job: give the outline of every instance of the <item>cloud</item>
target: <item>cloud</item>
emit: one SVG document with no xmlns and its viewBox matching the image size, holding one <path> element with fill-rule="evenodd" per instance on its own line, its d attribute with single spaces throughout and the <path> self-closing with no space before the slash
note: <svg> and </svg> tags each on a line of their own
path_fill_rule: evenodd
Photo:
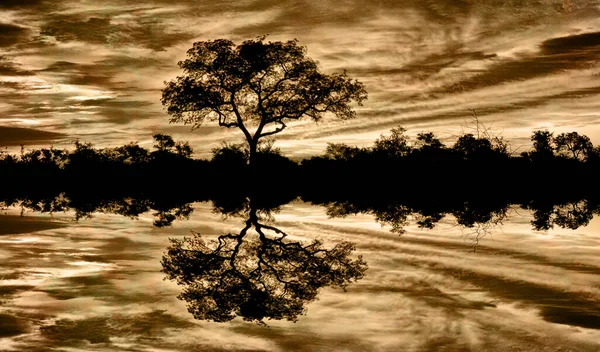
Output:
<svg viewBox="0 0 600 352">
<path fill-rule="evenodd" d="M 539 44 L 539 52 L 532 54 L 525 53 L 521 54 L 515 59 L 508 59 L 498 58 L 487 68 L 475 76 L 462 80 L 442 89 L 440 92 L 449 93 L 463 92 L 491 86 L 495 86 L 515 81 L 520 81 L 557 73 L 567 70 L 590 68 L 600 60 L 600 32 L 548 39 Z"/>
<path fill-rule="evenodd" d="M 65 224 L 52 221 L 45 219 L 37 220 L 39 219 L 18 216 L 4 215 L 0 217 L 0 236 L 34 232 L 61 228 L 66 226 Z M 3 139 L 1 135 L 0 134 L 0 139 Z"/>
<path fill-rule="evenodd" d="M 0 56 L 0 76 L 27 76 L 34 75 L 33 71 L 23 69 L 17 64 L 11 61 L 4 56 Z"/>
<path fill-rule="evenodd" d="M 157 104 L 147 101 L 136 100 L 116 99 L 106 98 L 104 99 L 95 99 L 85 100 L 75 104 L 74 106 L 93 108 L 93 110 L 104 117 L 106 121 L 119 124 L 127 123 L 133 120 L 147 119 L 157 116 L 157 112 L 151 109 L 146 111 L 144 108 L 152 107 Z"/>
<path fill-rule="evenodd" d="M 122 124 L 128 123 L 134 120 L 140 120 L 155 117 L 160 113 L 158 93 L 153 92 L 145 93 L 145 87 L 138 87 L 122 80 L 120 77 L 137 68 L 142 69 L 158 69 L 154 65 L 160 66 L 154 59 L 134 58 L 126 56 L 111 56 L 88 64 L 84 64 L 66 61 L 57 61 L 40 70 L 35 71 L 37 75 L 36 79 L 46 82 L 47 89 L 41 90 L 27 87 L 23 82 L 6 81 L 0 84 L 11 90 L 3 92 L 4 98 L 10 108 L 5 109 L 4 118 L 22 117 L 48 118 L 62 115 L 61 120 L 66 124 L 77 124 L 77 116 L 88 122 L 104 122 Z M 28 95 L 22 94 L 29 89 Z"/>
<path fill-rule="evenodd" d="M 573 54 L 592 54 L 592 58 L 597 58 L 600 50 L 600 32 L 592 32 L 581 34 L 555 38 L 546 40 L 540 45 L 542 53 L 549 55 L 559 55 L 564 54 L 568 55 Z"/>
<path fill-rule="evenodd" d="M 10 337 L 20 335 L 29 332 L 29 328 L 26 321 L 9 314 L 0 314 L 0 338 Z"/>
<path fill-rule="evenodd" d="M 28 128 L 14 127 L 0 126 L 0 146 L 13 146 L 34 144 L 41 143 L 48 143 L 58 141 L 66 137 L 66 135 L 61 133 L 44 131 L 42 130 Z"/>
<path fill-rule="evenodd" d="M 252 12 L 258 13 L 270 11 L 274 13 L 268 20 L 260 23 L 252 23 L 234 28 L 234 33 L 238 35 L 258 35 L 268 33 L 299 33 L 327 28 L 347 28 L 349 37 L 364 34 L 354 30 L 376 19 L 382 14 L 392 15 L 400 28 L 404 22 L 409 30 L 404 33 L 389 32 L 382 26 L 383 32 L 391 36 L 398 35 L 428 35 L 427 31 L 437 28 L 445 32 L 448 36 L 464 27 L 473 18 L 479 18 L 482 27 L 488 30 L 513 30 L 517 27 L 527 27 L 539 25 L 540 18 L 550 21 L 566 13 L 562 6 L 565 0 L 549 0 L 542 3 L 531 3 L 522 1 L 506 0 L 481 1 L 475 0 L 408 0 L 404 1 L 374 0 L 367 3 L 363 1 L 347 0 L 342 2 L 329 0 L 317 1 L 299 1 L 287 3 L 269 0 L 218 7 L 228 9 L 233 13 Z M 591 13 L 590 9 L 597 11 L 592 4 L 583 2 L 577 4 L 571 9 L 571 13 Z M 409 20 L 414 14 L 421 19 L 420 23 L 413 23 Z"/>
<path fill-rule="evenodd" d="M 86 20 L 79 20 L 64 16 L 52 20 L 44 25 L 41 29 L 41 35 L 54 37 L 56 40 L 64 42 L 79 41 L 95 44 L 108 44 L 108 36 L 117 28 L 110 27 L 110 18 L 90 18 Z"/>
<path fill-rule="evenodd" d="M 386 67 L 380 68 L 376 67 L 356 68 L 349 69 L 348 72 L 353 75 L 358 75 L 362 77 L 396 75 L 404 75 L 414 79 L 422 81 L 430 78 L 444 69 L 459 67 L 467 62 L 472 61 L 490 60 L 498 56 L 493 53 L 487 53 L 480 51 L 464 51 L 459 47 L 455 47 L 441 53 L 434 53 L 421 57 L 416 58 L 397 68 L 393 67 Z"/>
<path fill-rule="evenodd" d="M 55 343 L 59 342 L 64 345 L 65 342 L 70 342 L 69 345 L 76 345 L 78 342 L 87 341 L 92 344 L 104 343 L 109 344 L 111 336 L 109 326 L 109 320 L 106 318 L 99 317 L 79 320 L 62 319 L 57 321 L 52 325 L 42 326 L 40 330 L 43 336 L 50 341 Z"/>
<path fill-rule="evenodd" d="M 50 345 L 69 345 L 73 346 L 84 345 L 86 341 L 92 344 L 102 344 L 111 345 L 111 339 L 118 338 L 126 338 L 132 342 L 142 343 L 146 340 L 152 340 L 163 336 L 170 330 L 175 329 L 179 330 L 197 326 L 187 320 L 167 313 L 163 310 L 155 310 L 146 313 L 123 315 L 119 314 L 75 320 L 71 319 L 61 319 L 50 325 L 42 326 L 40 330 L 42 334 L 48 341 Z"/>
<path fill-rule="evenodd" d="M 164 64 L 159 60 L 152 57 L 134 57 L 123 55 L 111 55 L 102 59 L 94 61 L 90 63 L 80 63 L 68 61 L 56 61 L 45 68 L 37 71 L 38 73 L 47 74 L 49 78 L 60 83 L 84 86 L 88 87 L 93 86 L 106 89 L 112 91 L 123 91 L 131 93 L 144 89 L 146 87 L 137 87 L 130 83 L 118 80 L 118 76 L 126 74 L 132 71 L 154 69 L 164 69 Z"/>
<path fill-rule="evenodd" d="M 17 9 L 35 7 L 37 6 L 48 2 L 48 0 L 2 0 L 0 3 L 0 10 L 1 8 L 8 9 Z"/>
<path fill-rule="evenodd" d="M 94 86 L 110 88 L 117 88 L 120 84 L 112 81 L 115 74 L 115 72 L 108 71 L 101 65 L 88 64 L 88 65 L 65 61 L 57 61 L 47 67 L 39 72 L 49 72 L 54 74 L 53 77 L 57 78 L 61 83 L 77 85 Z"/>
<path fill-rule="evenodd" d="M 72 16 L 61 15 L 51 19 L 41 27 L 41 35 L 54 38 L 60 42 L 72 42 L 76 41 L 93 44 L 108 45 L 115 47 L 136 46 L 158 51 L 162 51 L 169 47 L 189 40 L 194 37 L 192 33 L 168 29 L 170 28 L 158 20 L 144 17 L 138 18 L 130 22 L 114 23 L 109 16 L 105 17 L 90 17 L 86 19 Z"/>
<path fill-rule="evenodd" d="M 36 287 L 35 286 L 29 285 L 4 285 L 0 286 L 0 299 L 4 300 L 5 298 L 10 297 L 18 293 L 27 291 L 31 290 Z M 10 275 L 2 275 L 1 277 L 0 275 L 0 280 L 7 280 L 11 279 Z M 15 273 L 15 276 L 19 275 L 21 273 Z"/>
<path fill-rule="evenodd" d="M 12 24 L 0 23 L 0 47 L 9 47 L 24 41 L 28 38 L 29 30 L 25 28 Z"/>
<path fill-rule="evenodd" d="M 113 69 L 120 70 L 146 69 L 149 68 L 168 68 L 171 66 L 166 63 L 160 59 L 153 55 L 149 56 L 138 56 L 136 57 L 124 55 L 109 55 L 102 60 L 98 60 L 97 63 Z"/>
</svg>

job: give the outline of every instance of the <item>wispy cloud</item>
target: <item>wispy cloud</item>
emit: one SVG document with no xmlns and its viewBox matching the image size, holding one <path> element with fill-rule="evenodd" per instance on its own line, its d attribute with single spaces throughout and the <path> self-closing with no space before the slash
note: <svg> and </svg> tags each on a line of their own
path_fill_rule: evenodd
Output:
<svg viewBox="0 0 600 352">
<path fill-rule="evenodd" d="M 0 47 L 9 47 L 16 44 L 26 40 L 28 36 L 29 31 L 25 28 L 12 24 L 0 23 Z"/>
<path fill-rule="evenodd" d="M 40 29 L 41 36 L 49 36 L 60 42 L 69 42 L 78 41 L 86 43 L 113 46 L 111 47 L 136 46 L 157 51 L 161 51 L 168 47 L 187 41 L 192 38 L 192 34 L 170 29 L 158 20 L 148 17 L 134 18 L 128 21 L 122 20 L 116 23 L 110 17 L 96 18 L 98 17 L 79 18 L 68 15 L 62 15 L 50 19 Z"/>
<path fill-rule="evenodd" d="M 9 146 L 17 144 L 27 145 L 34 144 L 38 145 L 42 143 L 51 143 L 62 139 L 66 136 L 60 133 L 59 133 L 33 129 L 32 128 L 14 127 L 0 126 L 0 146 Z"/>
</svg>

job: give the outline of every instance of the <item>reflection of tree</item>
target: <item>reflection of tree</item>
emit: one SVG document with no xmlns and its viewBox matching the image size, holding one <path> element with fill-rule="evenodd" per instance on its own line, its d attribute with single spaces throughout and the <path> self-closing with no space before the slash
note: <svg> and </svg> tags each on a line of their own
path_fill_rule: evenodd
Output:
<svg viewBox="0 0 600 352">
<path fill-rule="evenodd" d="M 134 192 L 130 194 L 110 193 L 94 190 L 85 192 L 56 193 L 52 191 L 31 193 L 27 195 L 15 194 L 0 194 L 0 208 L 20 207 L 23 213 L 29 211 L 47 213 L 74 211 L 74 219 L 91 218 L 96 213 L 111 213 L 133 218 L 150 211 L 155 218 L 153 225 L 159 227 L 170 226 L 174 220 L 187 219 L 193 211 L 191 203 L 212 200 L 215 211 L 227 217 L 244 216 L 250 213 L 250 208 L 246 200 L 247 194 L 234 192 L 217 197 L 205 194 L 197 195 L 180 192 L 162 192 L 146 193 Z M 489 225 L 496 226 L 509 216 L 511 202 L 495 197 L 463 200 L 450 198 L 422 199 L 391 197 L 384 198 L 359 196 L 351 199 L 303 199 L 312 203 L 326 206 L 328 217 L 343 217 L 359 213 L 372 214 L 377 222 L 390 227 L 392 232 L 402 234 L 405 227 L 413 222 L 421 228 L 433 229 L 446 215 L 452 215 L 458 224 L 474 234 L 488 233 Z M 533 230 L 546 231 L 554 227 L 573 229 L 588 225 L 594 215 L 600 213 L 600 204 L 597 198 L 583 199 L 551 196 L 553 197 L 538 197 L 530 200 L 524 199 L 512 204 L 531 211 L 533 217 L 531 223 Z M 253 198 L 253 206 L 257 213 L 264 215 L 297 198 L 294 192 L 283 192 L 277 189 Z"/>
<path fill-rule="evenodd" d="M 403 234 L 407 225 L 413 220 L 421 228 L 433 229 L 444 216 L 451 215 L 456 219 L 457 224 L 465 228 L 472 229 L 479 233 L 488 228 L 485 224 L 498 225 L 508 216 L 509 204 L 505 202 L 492 202 L 470 201 L 446 203 L 440 201 L 429 202 L 406 200 L 402 201 L 377 199 L 356 199 L 352 201 L 346 201 L 323 203 L 327 208 L 327 215 L 331 217 L 345 217 L 349 215 L 363 213 L 373 215 L 376 221 L 385 226 L 390 226 L 390 231 L 394 233 Z"/>
<path fill-rule="evenodd" d="M 74 220 L 90 218 L 96 213 L 105 213 L 116 214 L 135 219 L 141 214 L 154 210 L 152 214 L 155 218 L 153 225 L 157 227 L 168 227 L 177 219 L 187 219 L 194 210 L 190 205 L 193 199 L 164 194 L 125 196 L 90 193 L 75 193 L 71 195 L 63 193 L 56 195 L 49 195 L 45 197 L 20 197 L 0 199 L 0 207 L 16 206 L 21 208 L 22 214 L 26 211 L 31 211 L 45 213 L 54 213 L 74 211 Z"/>
<path fill-rule="evenodd" d="M 477 250 L 480 240 L 501 224 L 509 215 L 510 204 L 504 201 L 489 200 L 453 201 L 427 201 L 408 199 L 402 201 L 377 198 L 361 198 L 350 201 L 323 203 L 327 208 L 327 214 L 331 217 L 345 217 L 349 215 L 362 213 L 373 215 L 376 221 L 383 226 L 389 226 L 391 232 L 401 234 L 405 233 L 405 228 L 413 221 L 419 228 L 432 229 L 447 215 L 452 215 L 457 225 L 462 226 L 464 238 L 472 242 L 473 251 Z"/>
<path fill-rule="evenodd" d="M 593 216 L 593 212 L 588 205 L 587 201 L 582 201 L 578 202 L 573 202 L 555 209 L 555 216 L 554 223 L 562 228 L 576 229 L 582 226 L 587 226 L 592 218 Z"/>
<path fill-rule="evenodd" d="M 314 202 L 326 206 L 328 217 L 343 217 L 358 213 L 372 214 L 377 222 L 390 228 L 391 232 L 402 234 L 404 230 L 412 221 L 422 228 L 432 229 L 445 215 L 452 215 L 457 225 L 463 227 L 465 237 L 472 240 L 475 247 L 481 238 L 503 223 L 510 215 L 511 204 L 505 200 L 487 199 L 481 199 L 465 201 L 423 201 L 410 199 L 398 200 L 360 198 L 350 201 Z M 541 231 L 547 231 L 555 226 L 574 230 L 582 226 L 587 226 L 595 214 L 600 213 L 600 205 L 596 199 L 563 200 L 547 199 L 540 198 L 521 204 L 522 208 L 530 210 L 533 217 L 531 224 L 534 230 Z"/>
<path fill-rule="evenodd" d="M 196 319 L 226 322 L 240 315 L 244 320 L 262 322 L 264 318 L 280 320 L 284 319 L 294 321 L 304 312 L 304 306 L 315 299 L 319 289 L 328 286 L 344 288 L 352 282 L 362 278 L 367 266 L 360 256 L 354 260 L 348 258 L 355 246 L 348 242 L 343 242 L 330 249 L 325 249 L 319 240 L 304 244 L 287 239 L 287 234 L 274 226 L 261 223 L 255 206 L 250 203 L 244 228 L 237 234 L 220 235 L 217 240 L 207 241 L 197 234 L 181 239 L 171 239 L 171 244 L 162 260 L 163 270 L 170 279 L 185 287 L 179 297 L 187 302 L 189 310 Z"/>
<path fill-rule="evenodd" d="M 408 223 L 408 219 L 411 214 L 413 214 L 413 210 L 410 208 L 398 203 L 383 203 L 373 207 L 373 204 L 364 204 L 360 202 L 342 201 L 340 202 L 334 202 L 326 204 L 327 208 L 326 214 L 332 218 L 339 218 L 361 213 L 370 213 L 374 215 L 376 221 L 383 225 L 388 225 L 392 227 L 389 231 L 401 234 L 405 232 L 404 228 Z"/>
<path fill-rule="evenodd" d="M 534 219 L 531 222 L 534 229 L 540 231 L 547 231 L 556 225 L 562 228 L 566 228 L 574 230 L 582 226 L 587 226 L 595 214 L 600 211 L 600 207 L 592 201 L 586 200 L 579 200 L 577 201 L 572 201 L 561 204 L 553 204 L 552 202 L 534 201 L 526 205 L 527 208 L 532 210 Z"/>
</svg>

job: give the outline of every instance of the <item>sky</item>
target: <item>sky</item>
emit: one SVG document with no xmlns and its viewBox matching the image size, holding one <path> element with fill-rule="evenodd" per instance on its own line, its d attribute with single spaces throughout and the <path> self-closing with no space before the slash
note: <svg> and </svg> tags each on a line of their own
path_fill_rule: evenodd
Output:
<svg viewBox="0 0 600 352">
<path fill-rule="evenodd" d="M 575 131 L 589 135 L 596 144 L 600 143 L 600 0 L 452 0 L 356 1 L 348 0 L 262 1 L 78 0 L 0 0 L 0 145 L 14 150 L 20 145 L 69 147 L 74 140 L 90 141 L 99 146 L 115 146 L 134 141 L 150 148 L 152 133 L 171 133 L 176 139 L 189 141 L 201 158 L 223 142 L 242 142 L 241 134 L 209 123 L 192 132 L 188 126 L 169 124 L 169 118 L 159 100 L 164 83 L 181 73 L 177 65 L 195 41 L 228 38 L 237 43 L 266 34 L 271 41 L 298 39 L 327 74 L 347 70 L 348 75 L 365 83 L 370 98 L 357 111 L 357 118 L 343 122 L 332 117 L 317 124 L 301 120 L 277 136 L 277 144 L 287 156 L 300 157 L 321 153 L 329 141 L 365 146 L 393 127 L 404 126 L 411 134 L 432 131 L 447 141 L 471 128 L 471 108 L 483 123 L 512 142 L 513 149 L 526 148 L 532 130 L 546 128 L 557 133 Z"/>
</svg>

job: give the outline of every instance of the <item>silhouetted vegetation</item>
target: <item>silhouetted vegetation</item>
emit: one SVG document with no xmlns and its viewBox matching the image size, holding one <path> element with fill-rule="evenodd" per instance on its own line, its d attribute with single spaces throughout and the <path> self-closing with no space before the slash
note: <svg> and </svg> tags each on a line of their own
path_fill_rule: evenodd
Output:
<svg viewBox="0 0 600 352">
<path fill-rule="evenodd" d="M 18 156 L 6 154 L 0 155 L 0 179 L 4 185 L 11 185 L 11 191 L 28 193 L 37 192 L 81 192 L 93 194 L 96 190 L 104 194 L 128 195 L 133 192 L 147 192 L 160 187 L 155 187 L 177 174 L 204 174 L 209 166 L 206 160 L 196 160 L 191 158 L 192 150 L 188 143 L 175 142 L 169 135 L 157 134 L 153 136 L 156 142 L 152 151 L 133 143 L 115 148 L 94 148 L 93 144 L 76 141 L 73 150 L 59 150 L 54 148 L 24 151 Z M 177 188 L 177 184 L 171 184 L 170 189 Z"/>
<path fill-rule="evenodd" d="M 162 260 L 163 271 L 169 278 L 185 288 L 178 298 L 187 302 L 188 311 L 197 319 L 221 322 L 229 321 L 239 316 L 246 320 L 264 323 L 264 319 L 286 320 L 295 321 L 305 310 L 305 305 L 315 299 L 320 288 L 331 286 L 344 288 L 352 282 L 362 278 L 367 266 L 360 256 L 355 260 L 348 258 L 355 248 L 352 244 L 344 241 L 329 249 L 324 248 L 323 243 L 316 239 L 306 245 L 289 239 L 285 232 L 274 226 L 261 222 L 261 217 L 269 217 L 270 210 L 260 210 L 251 198 L 240 205 L 234 215 L 246 218 L 245 227 L 236 234 L 232 233 L 221 235 L 215 240 L 207 240 L 197 233 L 182 239 L 171 239 L 171 244 Z"/>
<path fill-rule="evenodd" d="M 316 202 L 312 204 L 326 206 L 327 215 L 334 218 L 345 217 L 358 214 L 371 214 L 383 226 L 389 227 L 391 232 L 403 234 L 407 226 L 415 225 L 422 229 L 432 229 L 443 219 L 448 216 L 452 218 L 452 222 L 466 231 L 467 236 L 474 240 L 474 244 L 494 228 L 510 218 L 511 214 L 519 209 L 524 209 L 530 211 L 532 216 L 531 225 L 533 230 L 540 231 L 546 231 L 555 227 L 571 229 L 576 229 L 589 223 L 595 215 L 600 214 L 600 202 L 582 199 L 573 201 L 557 202 L 550 200 L 534 200 L 524 203 L 508 203 L 494 198 L 487 201 L 467 201 L 429 202 L 425 200 L 409 199 L 399 200 L 371 198 L 361 198 L 347 201 Z"/>
<path fill-rule="evenodd" d="M 213 149 L 212 160 L 192 159 L 193 150 L 188 143 L 176 142 L 168 135 L 156 134 L 152 151 L 133 143 L 114 148 L 96 148 L 88 143 L 75 142 L 73 151 L 52 148 L 23 151 L 20 155 L 0 154 L 0 177 L 3 183 L 12 185 L 8 191 L 41 192 L 94 191 L 111 192 L 120 196 L 135 192 L 179 191 L 209 193 L 207 183 L 217 182 L 220 186 L 217 193 L 235 192 L 246 183 L 267 188 L 285 188 L 286 192 L 309 197 L 320 196 L 335 198 L 349 193 L 356 195 L 383 191 L 404 197 L 412 196 L 442 198 L 502 197 L 513 202 L 545 197 L 578 199 L 594 196 L 595 173 L 600 170 L 600 147 L 594 147 L 588 137 L 574 132 L 555 135 L 547 131 L 535 131 L 531 137 L 532 149 L 517 155 L 511 153 L 509 144 L 499 138 L 483 134 L 463 134 L 451 145 L 445 145 L 432 133 L 421 133 L 411 140 L 402 128 L 395 128 L 376 140 L 371 147 L 357 147 L 344 144 L 329 144 L 324 154 L 297 162 L 287 158 L 269 141 L 257 144 L 254 158 L 255 172 L 251 173 L 248 164 L 251 152 L 246 145 L 232 144 Z"/>
<path fill-rule="evenodd" d="M 249 195 L 248 187 L 262 190 L 253 202 L 265 209 L 273 208 L 299 197 L 306 201 L 327 206 L 330 216 L 342 216 L 358 213 L 373 213 L 378 221 L 390 225 L 393 231 L 401 233 L 407 223 L 414 219 L 420 227 L 431 228 L 446 215 L 453 215 L 461 225 L 472 228 L 502 218 L 511 204 L 532 210 L 535 218 L 532 224 L 535 229 L 545 230 L 555 225 L 571 228 L 587 223 L 597 211 L 599 202 L 595 176 L 600 167 L 600 148 L 594 147 L 588 138 L 575 132 L 555 135 L 548 131 L 535 131 L 531 136 L 532 149 L 515 156 L 506 142 L 484 130 L 459 136 L 453 144 L 445 145 L 433 133 L 421 133 L 411 140 L 403 128 L 395 128 L 375 141 L 371 147 L 356 147 L 343 144 L 329 144 L 324 155 L 296 162 L 286 158 L 271 142 L 258 143 L 254 162 L 254 171 L 250 172 L 248 161 L 250 152 L 246 146 L 233 144 L 214 149 L 211 160 L 193 159 L 191 147 L 186 143 L 176 142 L 169 135 L 156 134 L 154 149 L 149 150 L 134 143 L 115 148 L 95 148 L 88 143 L 76 142 L 73 150 L 43 149 L 24 151 L 19 155 L 1 154 L 0 159 L 0 178 L 5 186 L 0 193 L 1 205 L 18 205 L 29 210 L 49 212 L 75 210 L 76 218 L 88 217 L 95 212 L 111 212 L 133 217 L 153 209 L 157 226 L 167 226 L 174 220 L 189 217 L 192 202 L 212 200 L 219 211 L 236 215 Z"/>
<path fill-rule="evenodd" d="M 298 45 L 296 40 L 284 42 L 265 42 L 266 36 L 253 40 L 248 40 L 239 45 L 225 39 L 197 42 L 187 51 L 188 58 L 178 64 L 185 74 L 166 84 L 162 94 L 162 101 L 172 118 L 171 122 L 182 122 L 197 127 L 207 120 L 218 122 L 219 126 L 241 129 L 247 142 L 248 156 L 247 161 L 253 165 L 259 143 L 262 138 L 274 135 L 284 130 L 287 122 L 305 117 L 318 121 L 328 112 L 342 118 L 351 118 L 355 114 L 349 104 L 354 101 L 359 104 L 368 97 L 363 83 L 349 79 L 345 73 L 326 75 L 319 71 L 317 62 L 306 56 L 306 48 Z"/>
<path fill-rule="evenodd" d="M 548 198 L 538 198 L 519 203 L 514 203 L 497 198 L 465 200 L 441 199 L 432 201 L 426 198 L 364 196 L 352 197 L 350 193 L 347 198 L 336 200 L 302 198 L 312 204 L 326 207 L 326 214 L 331 217 L 345 217 L 358 214 L 371 214 L 378 223 L 389 228 L 391 232 L 402 234 L 407 226 L 415 225 L 423 229 L 433 229 L 444 217 L 451 216 L 454 223 L 471 232 L 476 239 L 488 232 L 491 227 L 498 225 L 508 218 L 515 209 L 524 209 L 530 211 L 532 216 L 531 224 L 533 230 L 546 231 L 556 226 L 561 228 L 576 229 L 589 223 L 595 215 L 600 214 L 600 203 L 597 198 L 590 199 L 563 200 Z M 0 197 L 0 207 L 19 207 L 25 212 L 55 213 L 72 211 L 76 220 L 94 217 L 93 213 L 108 213 L 121 215 L 134 219 L 143 214 L 150 212 L 154 217 L 154 226 L 161 227 L 170 226 L 174 220 L 187 220 L 193 211 L 193 203 L 211 201 L 215 212 L 222 214 L 227 217 L 239 217 L 248 213 L 247 192 L 216 194 L 193 195 L 180 193 L 158 193 L 124 197 L 83 194 L 73 194 L 43 195 L 36 198 L 32 196 L 18 198 Z M 253 196 L 253 203 L 256 210 L 266 215 L 297 198 L 295 194 L 271 192 L 260 196 Z"/>
<path fill-rule="evenodd" d="M 386 135 L 382 135 L 372 147 L 361 148 L 340 144 L 329 144 L 325 154 L 302 161 L 303 179 L 315 179 L 324 174 L 336 182 L 327 183 L 327 192 L 323 193 L 319 186 L 307 187 L 303 194 L 310 194 L 311 198 L 323 196 L 336 200 L 350 193 L 354 195 L 378 193 L 394 193 L 395 198 L 427 197 L 432 201 L 450 198 L 460 200 L 479 198 L 499 198 L 509 202 L 521 202 L 542 197 L 578 199 L 592 196 L 596 193 L 595 176 L 600 167 L 600 153 L 598 147 L 594 148 L 587 137 L 572 133 L 564 133 L 555 137 L 547 131 L 535 131 L 532 137 L 533 150 L 516 155 L 510 152 L 510 145 L 500 138 L 474 134 L 465 134 L 458 137 L 454 144 L 446 146 L 431 133 L 421 133 L 412 142 L 401 128 L 396 128 Z"/>
</svg>

